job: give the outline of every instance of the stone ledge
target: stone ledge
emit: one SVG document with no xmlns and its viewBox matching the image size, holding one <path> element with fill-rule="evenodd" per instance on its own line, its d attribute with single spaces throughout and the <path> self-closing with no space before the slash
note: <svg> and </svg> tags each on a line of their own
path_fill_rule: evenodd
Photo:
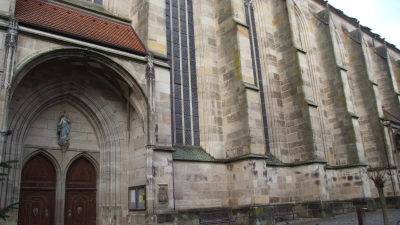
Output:
<svg viewBox="0 0 400 225">
<path fill-rule="evenodd" d="M 361 37 L 358 29 L 360 28 L 357 28 L 350 32 L 347 28 L 348 27 L 346 27 L 342 25 L 342 29 L 347 36 L 354 41 L 359 44 L 361 44 Z"/>
<path fill-rule="evenodd" d="M 297 45 L 293 43 L 293 47 L 299 52 L 304 53 L 302 54 L 307 54 L 307 52 L 301 48 L 297 46 Z"/>
<path fill-rule="evenodd" d="M 337 65 L 339 69 L 344 71 L 347 72 L 348 70 L 342 66 L 341 65 Z"/>
<path fill-rule="evenodd" d="M 165 64 L 167 60 L 167 55 L 157 52 L 152 52 L 154 51 L 150 52 L 153 54 L 154 58 L 162 60 Z"/>
<path fill-rule="evenodd" d="M 370 80 L 370 81 L 373 85 L 378 86 L 378 84 L 374 81 Z"/>
<path fill-rule="evenodd" d="M 317 19 L 326 25 L 330 25 L 329 24 L 330 17 L 329 12 L 330 14 L 329 9 L 326 9 L 322 10 L 319 12 L 318 13 L 314 11 L 310 8 L 309 9 L 309 10 L 316 19 Z"/>
<path fill-rule="evenodd" d="M 154 145 L 154 151 L 167 152 L 171 152 L 171 153 L 175 151 L 172 146 L 155 145 Z"/>
<path fill-rule="evenodd" d="M 266 163 L 267 166 L 271 166 L 288 167 L 294 167 L 299 166 L 312 164 L 319 163 L 326 164 L 327 162 L 327 161 L 320 159 L 311 159 L 304 161 L 295 162 L 291 163 L 284 163 L 282 162 L 270 153 L 267 153 L 268 158 L 269 158 Z"/>
<path fill-rule="evenodd" d="M 253 90 L 258 92 L 259 90 L 259 88 L 253 84 L 245 82 L 242 82 L 246 89 L 248 89 Z"/>
<path fill-rule="evenodd" d="M 360 163 L 358 164 L 352 164 L 346 165 L 332 166 L 327 164 L 326 167 L 327 170 L 330 170 L 345 169 L 359 167 L 366 167 L 369 165 Z"/>
<path fill-rule="evenodd" d="M 268 159 L 268 156 L 266 155 L 259 154 L 255 154 L 249 153 L 251 154 L 248 154 L 240 156 L 235 157 L 230 159 L 226 159 L 220 160 L 219 161 L 227 163 L 233 162 L 241 160 L 252 159 Z"/>
<path fill-rule="evenodd" d="M 358 116 L 354 113 L 353 112 L 349 112 L 349 113 L 351 116 L 352 117 L 357 119 L 360 117 Z"/>
<path fill-rule="evenodd" d="M 28 148 L 40 150 L 46 150 L 61 151 L 61 148 L 59 147 L 50 146 L 34 145 L 27 144 L 22 147 L 24 148 Z M 98 149 L 92 149 L 74 148 L 68 148 L 67 153 L 68 151 L 81 152 L 99 153 L 100 153 L 100 150 Z"/>
<path fill-rule="evenodd" d="M 173 145 L 173 160 L 180 161 L 204 162 L 221 163 L 230 163 L 242 160 L 257 159 L 266 160 L 266 165 L 269 166 L 292 167 L 305 165 L 319 163 L 326 164 L 327 161 L 320 159 L 310 159 L 305 161 L 289 163 L 284 163 L 282 162 L 270 153 L 262 154 L 247 154 L 228 159 L 217 159 L 212 156 L 205 151 L 201 146 L 197 146 Z"/>
<path fill-rule="evenodd" d="M 233 20 L 234 20 L 236 24 L 242 26 L 246 28 L 249 28 L 249 26 L 245 23 L 234 18 Z"/>
<path fill-rule="evenodd" d="M 200 146 L 193 146 L 177 145 L 173 145 L 173 160 L 182 161 L 206 162 L 229 163 L 241 160 L 252 159 L 268 159 L 268 155 L 258 154 L 247 154 L 228 159 L 217 159 L 209 154 Z"/>
<path fill-rule="evenodd" d="M 318 105 L 316 103 L 311 100 L 307 99 L 305 99 L 305 100 L 309 106 L 314 107 L 316 107 L 317 109 Z"/>
<path fill-rule="evenodd" d="M 387 59 L 387 49 L 385 45 L 380 45 L 380 46 L 373 48 L 374 52 L 381 57 L 385 59 Z"/>
</svg>

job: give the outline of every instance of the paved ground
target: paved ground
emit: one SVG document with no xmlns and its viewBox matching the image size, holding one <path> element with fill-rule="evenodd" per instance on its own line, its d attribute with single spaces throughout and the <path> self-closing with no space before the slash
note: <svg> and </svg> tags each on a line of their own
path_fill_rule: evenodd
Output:
<svg viewBox="0 0 400 225">
<path fill-rule="evenodd" d="M 275 224 L 280 225 L 288 224 L 299 225 L 358 225 L 358 222 L 356 213 L 350 213 L 346 214 L 336 215 L 335 217 L 327 218 L 312 218 L 306 219 L 302 218 L 286 222 L 280 222 Z M 383 225 L 383 219 L 381 210 L 378 210 L 374 212 L 366 212 L 366 225 Z M 398 225 L 396 224 L 400 219 L 400 209 L 389 209 L 388 213 L 389 219 L 389 225 Z"/>
</svg>

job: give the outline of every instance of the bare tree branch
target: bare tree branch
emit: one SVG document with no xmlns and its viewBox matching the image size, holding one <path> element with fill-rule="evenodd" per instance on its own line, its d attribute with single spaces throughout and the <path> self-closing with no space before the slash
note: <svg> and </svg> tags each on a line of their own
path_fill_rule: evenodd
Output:
<svg viewBox="0 0 400 225">
<path fill-rule="evenodd" d="M 390 184 L 390 172 L 387 172 L 390 170 L 386 167 L 370 167 L 368 170 L 367 174 L 368 176 L 374 183 L 377 188 L 382 188 Z"/>
</svg>

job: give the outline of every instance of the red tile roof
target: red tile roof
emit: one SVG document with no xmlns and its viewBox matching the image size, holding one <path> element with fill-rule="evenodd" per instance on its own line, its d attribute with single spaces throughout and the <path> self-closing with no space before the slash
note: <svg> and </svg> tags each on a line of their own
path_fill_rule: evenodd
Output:
<svg viewBox="0 0 400 225">
<path fill-rule="evenodd" d="M 146 49 L 136 34 L 130 26 L 87 14 L 75 10 L 39 0 L 17 0 L 16 7 L 15 18 L 23 23 L 59 33 L 65 34 L 82 39 L 105 45 L 117 47 L 122 49 L 139 53 L 145 53 Z"/>
</svg>

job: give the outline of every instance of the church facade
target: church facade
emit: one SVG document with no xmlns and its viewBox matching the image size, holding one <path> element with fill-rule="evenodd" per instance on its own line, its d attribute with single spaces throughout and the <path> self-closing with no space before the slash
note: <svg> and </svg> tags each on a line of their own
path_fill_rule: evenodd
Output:
<svg viewBox="0 0 400 225">
<path fill-rule="evenodd" d="M 0 161 L 17 160 L 10 169 L 1 169 L 7 175 L 0 182 L 0 208 L 19 201 L 19 209 L 9 213 L 10 218 L 0 224 L 40 224 L 51 225 L 96 224 L 100 225 L 157 224 L 198 224 L 201 213 L 224 211 L 236 218 L 236 224 L 273 224 L 273 207 L 290 204 L 304 217 L 335 216 L 333 202 L 344 202 L 352 207 L 365 206 L 373 210 L 377 207 L 378 191 L 368 177 L 368 168 L 385 167 L 391 180 L 384 190 L 389 204 L 400 205 L 400 50 L 352 18 L 322 0 L 66 0 L 0 0 L 0 58 L 1 64 L 0 113 Z"/>
</svg>

